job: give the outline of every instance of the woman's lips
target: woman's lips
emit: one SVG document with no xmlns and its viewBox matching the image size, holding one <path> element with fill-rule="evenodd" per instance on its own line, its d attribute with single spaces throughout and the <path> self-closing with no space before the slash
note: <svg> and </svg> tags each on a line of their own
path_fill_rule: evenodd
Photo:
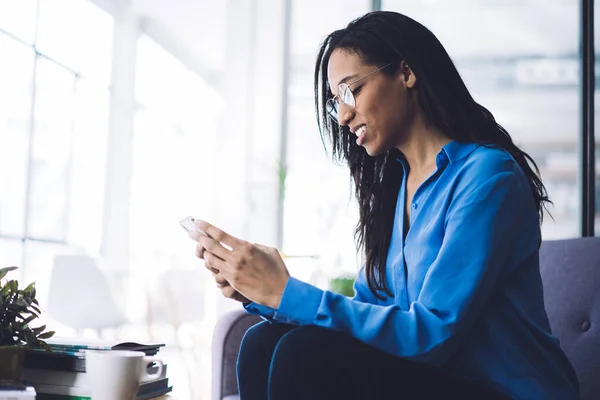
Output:
<svg viewBox="0 0 600 400">
<path fill-rule="evenodd" d="M 356 144 L 360 146 L 365 142 L 365 140 L 367 128 L 365 125 L 362 125 L 356 132 L 357 137 L 356 142 Z"/>
</svg>

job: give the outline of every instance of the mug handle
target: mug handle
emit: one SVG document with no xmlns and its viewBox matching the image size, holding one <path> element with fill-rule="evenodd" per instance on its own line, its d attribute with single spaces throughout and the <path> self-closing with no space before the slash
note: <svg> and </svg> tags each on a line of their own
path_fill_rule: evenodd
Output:
<svg viewBox="0 0 600 400">
<path fill-rule="evenodd" d="M 149 356 L 146 356 L 142 358 L 144 367 L 141 371 L 140 378 L 140 382 L 145 382 L 158 379 L 161 375 L 163 371 L 164 366 L 163 361 L 157 358 Z M 153 363 L 157 363 L 158 369 L 156 373 L 150 374 L 147 371 L 148 365 Z"/>
</svg>

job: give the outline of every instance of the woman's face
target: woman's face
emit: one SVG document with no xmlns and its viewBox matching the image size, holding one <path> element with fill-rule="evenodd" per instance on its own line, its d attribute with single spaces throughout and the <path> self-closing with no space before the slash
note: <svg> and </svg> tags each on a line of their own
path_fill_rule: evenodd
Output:
<svg viewBox="0 0 600 400">
<path fill-rule="evenodd" d="M 339 102 L 338 120 L 341 125 L 348 126 L 351 132 L 357 136 L 357 144 L 362 145 L 370 156 L 375 156 L 381 154 L 394 147 L 400 146 L 406 138 L 413 122 L 417 107 L 416 94 L 413 89 L 417 79 L 408 66 L 403 63 L 399 71 L 392 76 L 387 75 L 382 72 L 377 72 L 354 84 L 351 83 L 378 69 L 377 66 L 364 64 L 360 57 L 343 49 L 337 49 L 332 52 L 328 66 L 328 79 L 330 87 L 334 96 L 338 94 L 338 84 L 344 82 L 350 85 L 350 89 L 354 95 L 356 104 L 354 108 L 349 107 L 343 103 Z"/>
</svg>

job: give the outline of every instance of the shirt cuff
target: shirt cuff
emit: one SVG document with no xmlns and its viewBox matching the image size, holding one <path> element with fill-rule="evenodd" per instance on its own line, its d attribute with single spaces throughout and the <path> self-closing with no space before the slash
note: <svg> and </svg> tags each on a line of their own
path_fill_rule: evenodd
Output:
<svg viewBox="0 0 600 400">
<path fill-rule="evenodd" d="M 302 325 L 311 325 L 315 323 L 322 298 L 324 294 L 324 291 L 316 287 L 292 277 L 289 277 L 288 281 L 281 299 L 279 307 L 276 311 L 274 318 L 278 321 Z"/>
<path fill-rule="evenodd" d="M 251 314 L 258 315 L 262 317 L 268 321 L 274 321 L 276 310 L 270 307 L 266 306 L 253 302 L 243 303 L 243 306 L 248 313 Z"/>
</svg>

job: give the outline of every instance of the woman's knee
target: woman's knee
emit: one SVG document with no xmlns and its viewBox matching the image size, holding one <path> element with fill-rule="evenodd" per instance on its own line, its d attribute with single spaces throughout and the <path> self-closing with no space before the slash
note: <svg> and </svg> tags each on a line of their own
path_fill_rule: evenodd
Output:
<svg viewBox="0 0 600 400">
<path fill-rule="evenodd" d="M 253 352 L 272 353 L 280 340 L 293 326 L 281 324 L 272 324 L 266 321 L 263 321 L 253 326 L 247 330 L 242 339 L 240 349 L 240 353 L 249 352 L 247 351 Z"/>
<path fill-rule="evenodd" d="M 339 376 L 344 374 L 344 379 L 348 378 L 344 351 L 352 341 L 350 337 L 344 334 L 321 328 L 311 326 L 307 327 L 300 327 L 286 334 L 280 341 L 276 347 L 270 367 L 269 384 L 270 398 L 275 400 L 286 399 L 311 399 L 334 398 L 341 393 Z M 347 396 L 338 398 L 353 398 Z"/>
<path fill-rule="evenodd" d="M 300 365 L 307 362 L 314 363 L 326 362 L 328 359 L 339 360 L 339 350 L 344 347 L 344 342 L 353 340 L 350 337 L 344 334 L 323 328 L 312 326 L 306 326 L 297 328 L 283 336 L 277 345 L 273 358 L 273 362 L 276 363 L 278 358 L 285 362 L 281 364 L 292 365 Z"/>
<path fill-rule="evenodd" d="M 255 346 L 258 341 L 265 336 L 264 332 L 268 331 L 270 323 L 264 321 L 252 326 L 246 331 L 242 339 L 241 343 L 241 347 L 251 347 Z"/>
</svg>

